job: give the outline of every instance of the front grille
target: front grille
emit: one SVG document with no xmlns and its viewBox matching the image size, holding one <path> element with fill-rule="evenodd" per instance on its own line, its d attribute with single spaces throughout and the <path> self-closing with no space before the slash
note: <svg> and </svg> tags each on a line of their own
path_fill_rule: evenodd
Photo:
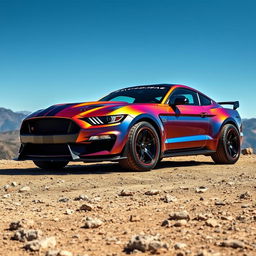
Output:
<svg viewBox="0 0 256 256">
<path fill-rule="evenodd" d="M 28 143 L 23 145 L 22 148 L 21 153 L 23 157 L 51 157 L 49 156 L 58 157 L 64 156 L 67 157 L 71 157 L 71 152 L 75 155 L 80 156 L 95 153 L 101 151 L 110 151 L 112 148 L 114 144 L 115 140 L 111 140 L 107 141 L 104 141 L 104 143 L 99 141 L 94 141 L 89 144 L 77 144 L 73 143 L 69 144 L 36 144 Z"/>
<path fill-rule="evenodd" d="M 57 135 L 70 134 L 74 134 L 79 132 L 80 128 L 76 123 L 69 119 L 61 118 L 35 118 L 37 119 L 26 120 L 22 123 L 21 132 L 20 130 L 21 135 Z"/>
</svg>

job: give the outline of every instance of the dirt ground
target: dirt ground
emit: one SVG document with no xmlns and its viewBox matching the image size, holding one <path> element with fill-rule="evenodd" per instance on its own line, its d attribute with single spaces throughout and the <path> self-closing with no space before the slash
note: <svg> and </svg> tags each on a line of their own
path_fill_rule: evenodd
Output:
<svg viewBox="0 0 256 256">
<path fill-rule="evenodd" d="M 42 237 L 55 237 L 57 242 L 55 249 L 70 251 L 57 255 L 92 256 L 97 255 L 120 256 L 129 253 L 140 255 L 209 255 L 256 255 L 256 156 L 242 156 L 235 165 L 215 165 L 210 158 L 201 156 L 164 159 L 154 171 L 140 173 L 121 170 L 118 164 L 109 163 L 93 164 L 70 164 L 63 170 L 44 171 L 34 167 L 32 162 L 18 162 L 6 160 L 0 160 L 0 255 L 47 255 L 48 248 L 33 252 L 23 248 L 27 241 L 12 240 L 15 231 L 9 229 L 10 222 L 24 220 L 24 227 L 42 231 Z M 128 243 L 133 235 L 143 235 L 147 236 L 160 234 L 160 242 L 169 244 L 164 248 L 143 252 L 136 250 L 126 250 Z M 84 228 L 86 216 L 99 219 L 104 223 L 96 228 Z M 26 222 L 34 220 L 30 227 L 26 227 Z M 122 189 L 125 196 L 119 195 Z"/>
</svg>

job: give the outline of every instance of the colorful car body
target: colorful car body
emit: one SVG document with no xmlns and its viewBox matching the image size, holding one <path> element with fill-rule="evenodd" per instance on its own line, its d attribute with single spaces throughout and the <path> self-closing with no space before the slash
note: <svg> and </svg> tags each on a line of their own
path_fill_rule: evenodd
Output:
<svg viewBox="0 0 256 256">
<path fill-rule="evenodd" d="M 235 163 L 239 157 L 242 128 L 241 119 L 236 109 L 240 104 L 236 102 L 223 102 L 223 104 L 232 104 L 234 109 L 226 108 L 195 89 L 182 85 L 173 85 L 161 84 L 157 85 L 138 86 L 121 89 L 110 94 L 98 101 L 92 102 L 65 104 L 58 104 L 32 114 L 23 121 L 20 132 L 21 146 L 18 160 L 33 160 L 36 164 L 41 162 L 50 163 L 63 163 L 69 161 L 116 161 L 127 162 L 127 145 L 132 127 L 141 122 L 148 123 L 151 127 L 144 133 L 148 133 L 143 140 L 152 140 L 156 144 L 159 138 L 159 154 L 155 148 L 154 164 L 147 167 L 129 168 L 139 170 L 145 170 L 154 168 L 158 161 L 164 157 L 201 154 L 215 156 L 220 146 L 220 139 L 223 134 L 223 126 L 232 125 L 236 130 L 233 136 L 235 140 L 229 149 L 227 142 L 221 142 L 226 155 L 233 146 L 235 158 L 231 161 L 215 161 L 221 163 Z M 134 149 L 133 155 L 138 158 L 143 148 Z M 157 134 L 158 139 L 151 133 L 152 127 Z M 138 143 L 142 143 L 142 139 Z"/>
</svg>

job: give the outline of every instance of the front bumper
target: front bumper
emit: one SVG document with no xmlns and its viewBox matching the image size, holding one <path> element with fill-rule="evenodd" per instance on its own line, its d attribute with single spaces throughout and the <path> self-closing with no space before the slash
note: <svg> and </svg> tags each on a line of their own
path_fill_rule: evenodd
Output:
<svg viewBox="0 0 256 256">
<path fill-rule="evenodd" d="M 121 123 L 113 125 L 106 125 L 92 126 L 80 120 L 73 120 L 79 127 L 79 132 L 72 134 L 47 134 L 35 134 L 21 133 L 20 140 L 21 138 L 21 146 L 18 158 L 18 160 L 37 160 L 48 161 L 52 160 L 57 161 L 61 161 L 65 160 L 72 161 L 118 161 L 125 158 L 122 154 L 123 149 L 125 145 L 130 126 L 133 117 L 127 116 L 125 120 Z M 101 136 L 103 135 L 108 135 L 109 139 L 89 140 L 93 136 Z"/>
<path fill-rule="evenodd" d="M 38 147 L 36 152 L 31 151 L 27 148 L 31 147 L 31 145 L 27 144 L 23 144 L 21 147 L 18 158 L 15 160 L 21 161 L 25 160 L 44 161 L 78 161 L 91 162 L 112 161 L 118 161 L 127 158 L 119 155 L 108 155 L 110 154 L 104 155 L 104 154 L 96 156 L 81 156 L 78 152 L 74 150 L 73 146 L 69 144 L 61 144 L 58 146 L 62 146 L 62 150 L 61 148 L 60 151 L 53 152 L 41 153 L 38 151 L 39 147 Z M 43 144 L 47 147 L 52 149 L 57 144 Z M 33 146 L 37 148 L 38 144 L 35 144 Z"/>
</svg>

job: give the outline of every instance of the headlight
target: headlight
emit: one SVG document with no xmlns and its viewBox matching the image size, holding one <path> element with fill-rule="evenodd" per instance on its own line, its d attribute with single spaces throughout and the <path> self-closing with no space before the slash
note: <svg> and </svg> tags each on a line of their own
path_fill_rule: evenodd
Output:
<svg viewBox="0 0 256 256">
<path fill-rule="evenodd" d="M 112 115 L 110 116 L 98 116 L 94 117 L 82 118 L 82 120 L 84 120 L 90 124 L 92 125 L 96 125 L 111 124 L 118 123 L 122 121 L 123 121 L 126 116 L 127 115 Z"/>
</svg>

